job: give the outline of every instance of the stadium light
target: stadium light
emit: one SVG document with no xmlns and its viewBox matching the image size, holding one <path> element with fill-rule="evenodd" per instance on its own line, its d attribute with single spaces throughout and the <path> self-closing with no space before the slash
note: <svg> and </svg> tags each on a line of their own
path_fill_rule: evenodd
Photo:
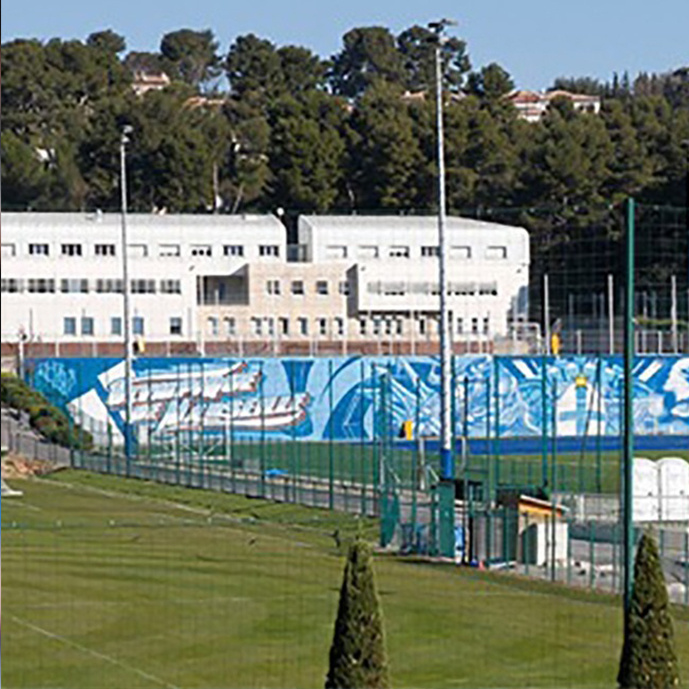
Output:
<svg viewBox="0 0 689 689">
<path fill-rule="evenodd" d="M 129 141 L 129 136 L 133 130 L 132 125 L 124 125 L 121 130 L 120 145 L 120 177 L 121 199 L 121 239 L 123 290 L 123 328 L 125 355 L 125 423 L 124 434 L 126 465 L 126 476 L 130 475 L 132 451 L 132 436 L 131 432 L 132 412 L 131 380 L 132 372 L 132 354 L 129 291 L 129 281 L 127 239 L 127 187 L 126 164 L 126 146 Z"/>
<path fill-rule="evenodd" d="M 451 358 L 449 328 L 449 315 L 447 305 L 447 256 L 445 175 L 442 92 L 443 88 L 442 49 L 447 39 L 444 35 L 446 27 L 456 26 L 457 22 L 447 19 L 429 23 L 428 27 L 435 35 L 436 119 L 437 141 L 438 188 L 439 293 L 441 386 L 440 403 L 440 458 L 441 478 L 454 481 L 455 475 L 454 459 L 452 450 L 451 403 L 450 375 Z"/>
</svg>

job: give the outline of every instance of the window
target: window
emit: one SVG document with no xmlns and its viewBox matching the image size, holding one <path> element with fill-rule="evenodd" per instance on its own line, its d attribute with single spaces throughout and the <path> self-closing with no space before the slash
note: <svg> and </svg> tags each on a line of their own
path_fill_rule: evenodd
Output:
<svg viewBox="0 0 689 689">
<path fill-rule="evenodd" d="M 61 244 L 61 254 L 64 256 L 82 256 L 82 244 Z"/>
<path fill-rule="evenodd" d="M 95 244 L 95 256 L 115 256 L 116 253 L 114 244 Z"/>
<path fill-rule="evenodd" d="M 111 335 L 119 336 L 122 335 L 122 321 L 121 317 L 111 317 L 110 322 L 110 331 Z"/>
<path fill-rule="evenodd" d="M 317 323 L 319 335 L 323 336 L 327 335 L 327 319 L 325 318 L 318 318 Z"/>
<path fill-rule="evenodd" d="M 325 280 L 317 280 L 316 283 L 316 293 L 319 295 L 324 296 L 328 295 L 328 282 Z"/>
<path fill-rule="evenodd" d="M 272 337 L 275 335 L 275 322 L 274 318 L 270 317 L 269 317 L 265 319 L 267 327 L 267 334 Z"/>
<path fill-rule="evenodd" d="M 463 334 L 464 330 L 464 323 L 463 318 L 458 318 L 457 321 L 457 331 L 456 329 L 457 334 Z"/>
<path fill-rule="evenodd" d="M 159 257 L 181 257 L 181 249 L 180 245 L 176 244 L 160 244 L 159 247 Z"/>
<path fill-rule="evenodd" d="M 344 281 L 340 281 L 338 285 L 338 291 L 340 295 L 347 296 L 350 294 L 350 287 L 349 282 L 350 281 L 346 280 Z"/>
<path fill-rule="evenodd" d="M 191 245 L 191 256 L 196 257 L 212 257 L 212 247 L 209 245 Z"/>
<path fill-rule="evenodd" d="M 261 336 L 263 332 L 263 319 L 255 317 L 251 318 L 252 330 L 253 334 L 257 336 Z"/>
<path fill-rule="evenodd" d="M 426 245 L 421 247 L 421 256 L 425 258 L 434 258 L 439 256 L 439 246 Z"/>
<path fill-rule="evenodd" d="M 490 327 L 489 318 L 484 316 L 483 321 L 483 333 L 487 335 L 490 331 Z"/>
<path fill-rule="evenodd" d="M 473 317 L 471 323 L 471 332 L 476 335 L 479 331 L 479 319 L 475 317 Z"/>
<path fill-rule="evenodd" d="M 33 293 L 55 293 L 55 281 L 52 279 L 28 279 L 28 292 Z"/>
<path fill-rule="evenodd" d="M 148 256 L 148 249 L 147 245 L 143 244 L 129 244 L 127 248 L 127 256 L 142 258 Z"/>
<path fill-rule="evenodd" d="M 225 331 L 227 336 L 235 336 L 236 332 L 236 319 L 233 317 L 226 317 L 224 320 L 225 327 Z"/>
<path fill-rule="evenodd" d="M 420 335 L 425 336 L 426 336 L 428 331 L 427 328 L 427 323 L 426 319 L 419 319 L 418 322 L 418 330 Z"/>
<path fill-rule="evenodd" d="M 450 258 L 455 259 L 467 260 L 471 258 L 472 254 L 471 247 L 469 246 L 452 246 L 450 250 Z"/>
<path fill-rule="evenodd" d="M 347 247 L 342 245 L 332 245 L 326 247 L 325 256 L 329 259 L 343 259 L 347 258 Z"/>
<path fill-rule="evenodd" d="M 244 245 L 224 245 L 223 250 L 224 256 L 229 257 L 244 257 Z"/>
<path fill-rule="evenodd" d="M 403 333 L 403 323 L 402 319 L 397 318 L 399 319 L 395 319 L 396 329 L 396 334 L 401 336 Z"/>
<path fill-rule="evenodd" d="M 279 295 L 281 290 L 280 289 L 280 280 L 268 280 L 266 284 L 266 290 L 268 295 Z"/>
<path fill-rule="evenodd" d="M 144 335 L 144 318 L 139 316 L 135 316 L 132 320 L 132 330 L 133 334 L 138 335 Z"/>
<path fill-rule="evenodd" d="M 358 257 L 361 259 L 373 259 L 378 258 L 379 250 L 377 246 L 359 246 L 358 251 Z"/>
<path fill-rule="evenodd" d="M 291 282 L 291 293 L 294 295 L 304 295 L 304 282 L 300 280 L 296 280 Z"/>
<path fill-rule="evenodd" d="M 478 291 L 480 296 L 497 296 L 497 283 L 484 283 L 479 285 Z"/>
<path fill-rule="evenodd" d="M 299 331 L 300 335 L 304 336 L 308 336 L 308 321 L 305 317 L 300 317 L 299 319 L 298 317 Z"/>
<path fill-rule="evenodd" d="M 88 279 L 83 279 L 74 278 L 70 279 L 61 279 L 60 291 L 63 293 L 88 293 L 89 289 Z"/>
<path fill-rule="evenodd" d="M 502 260 L 507 258 L 507 246 L 490 246 L 487 247 L 485 256 L 487 260 Z"/>
<path fill-rule="evenodd" d="M 2 243 L 0 247 L 1 257 L 11 257 L 15 256 L 16 249 L 14 244 Z"/>
<path fill-rule="evenodd" d="M 212 336 L 217 336 L 219 333 L 219 322 L 217 317 L 211 316 L 207 320 L 207 333 Z"/>
<path fill-rule="evenodd" d="M 182 319 L 179 317 L 170 317 L 169 322 L 169 329 L 170 335 L 182 335 Z"/>
<path fill-rule="evenodd" d="M 279 331 L 281 335 L 288 336 L 289 334 L 289 319 L 285 317 L 281 317 L 279 320 Z"/>
<path fill-rule="evenodd" d="M 376 335 L 380 335 L 381 333 L 381 322 L 379 318 L 374 318 L 373 321 L 373 334 Z"/>
<path fill-rule="evenodd" d="M 64 317 L 63 322 L 63 335 L 76 335 L 76 318 L 72 317 Z"/>
<path fill-rule="evenodd" d="M 98 279 L 96 282 L 96 293 L 123 293 L 123 283 L 122 279 Z"/>
<path fill-rule="evenodd" d="M 130 287 L 132 294 L 154 294 L 156 291 L 156 285 L 155 280 L 139 279 L 131 280 Z"/>
<path fill-rule="evenodd" d="M 391 246 L 388 254 L 389 258 L 409 258 L 410 254 L 410 248 L 407 246 Z"/>
<path fill-rule="evenodd" d="M 270 256 L 273 257 L 279 257 L 279 245 L 259 245 L 259 256 L 264 257 Z"/>
<path fill-rule="evenodd" d="M 94 319 L 91 317 L 81 317 L 81 334 L 89 336 L 94 334 Z"/>
<path fill-rule="evenodd" d="M 49 244 L 29 244 L 29 255 L 40 255 L 49 256 Z"/>
<path fill-rule="evenodd" d="M 389 336 L 392 335 L 392 321 L 386 318 L 385 323 L 385 334 Z"/>
<path fill-rule="evenodd" d="M 334 320 L 335 324 L 336 335 L 342 337 L 344 334 L 344 319 L 340 317 L 336 317 Z"/>
<path fill-rule="evenodd" d="M 359 320 L 359 332 L 362 336 L 366 335 L 367 329 L 367 324 L 366 320 L 362 318 L 362 319 Z"/>
<path fill-rule="evenodd" d="M 0 291 L 4 293 L 20 293 L 23 289 L 23 282 L 21 279 L 11 278 L 2 278 L 0 282 Z"/>
<path fill-rule="evenodd" d="M 181 294 L 181 281 L 177 279 L 169 279 L 165 280 L 160 280 L 160 292 L 164 294 Z"/>
</svg>

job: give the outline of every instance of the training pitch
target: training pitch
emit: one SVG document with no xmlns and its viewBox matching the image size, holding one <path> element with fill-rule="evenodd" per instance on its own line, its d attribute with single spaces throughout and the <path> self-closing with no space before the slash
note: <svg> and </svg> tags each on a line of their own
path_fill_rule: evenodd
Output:
<svg viewBox="0 0 689 689">
<path fill-rule="evenodd" d="M 3 688 L 52 687 L 115 689 L 169 687 L 323 687 L 346 545 L 359 526 L 354 517 L 301 507 L 66 470 L 49 480 L 15 481 L 25 496 L 2 501 L 2 539 L 5 639 L 2 674 Z M 399 687 L 614 687 L 621 642 L 620 599 L 451 565 L 435 565 L 381 555 L 374 562 L 384 614 L 393 685 Z M 674 607 L 677 648 L 684 677 L 689 673 L 689 611 Z M 377 538 L 377 522 L 368 519 L 361 530 L 366 537 Z"/>
</svg>

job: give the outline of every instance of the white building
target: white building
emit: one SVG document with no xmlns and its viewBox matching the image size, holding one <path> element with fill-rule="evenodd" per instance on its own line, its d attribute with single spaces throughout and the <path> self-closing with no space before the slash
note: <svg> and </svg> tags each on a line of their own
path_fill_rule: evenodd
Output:
<svg viewBox="0 0 689 689">
<path fill-rule="evenodd" d="M 599 114 L 601 106 L 601 101 L 600 97 L 592 95 L 572 93 L 564 90 L 553 90 L 545 92 L 537 92 L 525 90 L 515 90 L 505 96 L 507 100 L 511 101 L 517 110 L 520 118 L 530 122 L 537 122 L 546 114 L 552 101 L 557 98 L 564 98 L 570 101 L 575 111 Z"/>
<path fill-rule="evenodd" d="M 298 246 L 287 246 L 285 226 L 275 216 L 183 215 L 129 215 L 128 220 L 128 248 L 133 336 L 148 353 L 202 352 L 214 353 L 420 352 L 438 351 L 437 220 L 433 217 L 302 216 L 297 224 Z M 119 214 L 5 213 L 2 230 L 2 342 L 6 354 L 21 339 L 41 354 L 121 354 L 123 334 L 121 218 Z M 450 312 L 455 347 L 489 350 L 496 337 L 506 337 L 512 323 L 526 319 L 529 257 L 529 236 L 524 229 L 458 218 L 448 218 Z"/>
</svg>

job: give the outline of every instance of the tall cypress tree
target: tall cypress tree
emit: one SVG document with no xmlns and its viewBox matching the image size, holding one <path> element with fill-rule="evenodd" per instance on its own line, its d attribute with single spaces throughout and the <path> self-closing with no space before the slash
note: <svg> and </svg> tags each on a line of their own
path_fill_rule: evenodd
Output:
<svg viewBox="0 0 689 689">
<path fill-rule="evenodd" d="M 667 592 L 657 546 L 653 538 L 645 533 L 640 540 L 635 561 L 634 582 L 631 605 L 618 677 L 620 689 L 671 689 L 679 686 L 679 667 L 674 645 L 674 636 Z"/>
<path fill-rule="evenodd" d="M 330 665 L 325 685 L 326 689 L 388 689 L 389 679 L 381 609 L 376 591 L 370 547 L 358 537 L 349 549 L 340 596 L 338 611 L 330 653 Z"/>
</svg>

